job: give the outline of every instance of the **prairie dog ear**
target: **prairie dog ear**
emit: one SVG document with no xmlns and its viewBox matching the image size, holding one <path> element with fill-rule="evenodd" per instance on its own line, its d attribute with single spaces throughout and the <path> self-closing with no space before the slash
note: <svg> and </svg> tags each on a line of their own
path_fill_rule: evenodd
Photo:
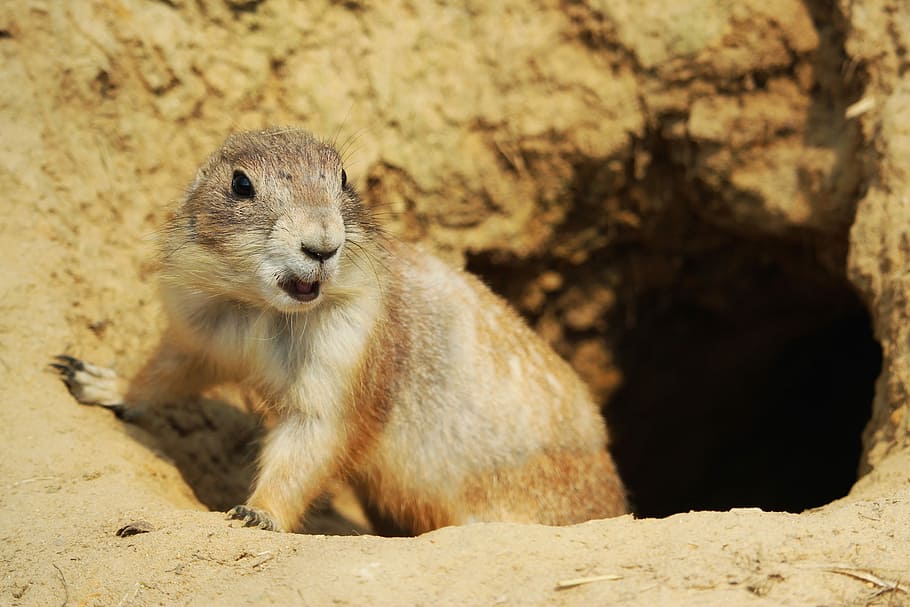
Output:
<svg viewBox="0 0 910 607">
<path fill-rule="evenodd" d="M 191 181 L 190 189 L 195 189 L 199 186 L 201 182 L 207 178 L 210 172 L 210 168 L 211 162 L 206 162 L 202 167 L 198 169 L 192 182 Z"/>
<path fill-rule="evenodd" d="M 189 187 L 190 191 L 196 190 L 201 184 L 205 180 L 211 175 L 214 165 L 220 161 L 225 159 L 216 154 L 209 157 L 201 166 L 197 171 Z"/>
</svg>

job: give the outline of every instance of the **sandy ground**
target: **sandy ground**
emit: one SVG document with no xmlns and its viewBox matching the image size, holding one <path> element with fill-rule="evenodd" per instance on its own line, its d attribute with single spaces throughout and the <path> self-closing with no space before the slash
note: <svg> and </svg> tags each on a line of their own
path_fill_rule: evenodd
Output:
<svg viewBox="0 0 910 607">
<path fill-rule="evenodd" d="M 908 96 L 895 67 L 907 25 L 879 4 L 851 17 L 854 28 L 871 34 L 850 39 L 857 57 L 880 56 L 875 31 L 888 51 L 868 80 L 879 105 L 895 112 L 863 124 L 870 138 L 880 123 L 892 126 L 869 146 L 882 167 L 860 205 L 851 243 L 851 270 L 874 316 L 886 359 L 868 442 L 874 465 L 848 497 L 816 510 L 794 515 L 748 509 L 680 514 L 663 519 L 618 518 L 563 528 L 494 524 L 442 529 L 416 538 L 279 534 L 233 527 L 220 513 L 248 484 L 258 422 L 220 400 L 196 403 L 148 428 L 127 427 L 105 411 L 76 405 L 47 364 L 55 353 L 72 352 L 130 374 L 153 345 L 161 324 L 154 286 L 154 233 L 203 156 L 232 128 L 289 121 L 360 133 L 357 184 L 370 196 L 389 196 L 397 233 L 432 243 L 457 264 L 466 250 L 493 250 L 505 236 L 521 255 L 547 241 L 548 227 L 564 213 L 544 204 L 521 206 L 529 173 L 515 173 L 526 162 L 541 179 L 534 200 L 551 200 L 563 185 L 570 149 L 624 162 L 637 154 L 629 135 L 645 128 L 636 95 L 669 111 L 685 104 L 644 81 L 644 72 L 671 84 L 683 64 L 697 83 L 708 73 L 709 44 L 699 56 L 682 30 L 668 43 L 642 47 L 652 32 L 630 16 L 634 3 L 616 3 L 608 16 L 550 6 L 522 25 L 535 35 L 502 42 L 504 61 L 524 62 L 538 34 L 553 43 L 570 30 L 616 60 L 598 101 L 566 82 L 606 65 L 571 46 L 520 72 L 488 67 L 482 53 L 443 44 L 430 65 L 462 62 L 484 74 L 469 111 L 409 92 L 403 84 L 424 76 L 443 100 L 448 72 L 389 62 L 403 50 L 391 43 L 367 58 L 370 39 L 420 41 L 428 12 L 358 15 L 367 37 L 338 51 L 327 31 L 350 36 L 346 8 L 323 6 L 317 40 L 311 14 L 284 19 L 282 2 L 259 3 L 25 2 L 5 5 L 0 18 L 0 72 L 7 84 L 0 93 L 0 175 L 4 184 L 0 218 L 0 605 L 445 605 L 910 605 L 910 452 L 906 447 L 901 285 L 893 276 L 903 265 L 878 262 L 900 248 L 900 235 L 884 238 L 905 216 L 907 129 L 898 118 Z M 774 29 L 765 54 L 749 52 L 771 70 L 813 48 L 812 23 L 800 3 L 779 2 L 787 27 Z M 803 190 L 797 204 L 775 213 L 764 206 L 751 216 L 757 232 L 779 229 L 779 221 L 842 225 L 844 210 L 801 214 Z M 729 186 L 757 157 L 735 160 L 728 166 L 705 164 L 729 210 L 742 203 Z M 738 16 L 702 1 L 694 34 L 721 37 Z M 497 20 L 478 17 L 449 24 L 459 40 L 495 34 Z M 486 124 L 479 116 L 499 116 L 496 146 L 467 124 Z M 449 163 L 453 148 L 461 159 L 498 149 L 506 161 Z M 614 119 L 607 133 L 602 121 L 585 122 L 586 103 Z M 354 57 L 362 58 L 355 78 L 334 78 Z M 831 170 L 829 154 L 804 157 L 818 171 Z M 244 49 L 225 50 L 241 29 L 251 35 Z M 437 208 L 444 199 L 488 201 L 455 203 L 446 218 Z M 123 526 L 141 523 L 149 532 L 118 537 Z M 753 9 L 756 23 L 768 25 L 767 9 Z M 640 8 L 661 15 L 661 4 L 653 1 Z M 736 53 L 721 57 L 736 70 Z M 532 98 L 544 105 L 528 113 Z"/>
</svg>

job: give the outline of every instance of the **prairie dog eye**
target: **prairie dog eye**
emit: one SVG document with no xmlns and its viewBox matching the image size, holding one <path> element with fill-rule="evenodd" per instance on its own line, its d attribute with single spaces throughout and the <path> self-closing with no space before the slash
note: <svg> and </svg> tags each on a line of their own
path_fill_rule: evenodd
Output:
<svg viewBox="0 0 910 607">
<path fill-rule="evenodd" d="M 346 185 L 347 181 L 347 176 L 346 172 L 343 168 L 341 171 L 341 185 L 343 189 Z"/>
<path fill-rule="evenodd" d="M 234 195 L 239 198 L 252 198 L 255 193 L 252 182 L 247 176 L 246 174 L 239 170 L 234 172 L 231 184 L 231 190 Z"/>
</svg>

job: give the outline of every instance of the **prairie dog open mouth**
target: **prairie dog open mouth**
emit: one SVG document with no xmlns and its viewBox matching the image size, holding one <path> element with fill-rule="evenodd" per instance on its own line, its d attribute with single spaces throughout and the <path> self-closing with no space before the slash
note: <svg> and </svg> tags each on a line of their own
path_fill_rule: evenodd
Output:
<svg viewBox="0 0 910 607">
<path fill-rule="evenodd" d="M 318 281 L 312 282 L 307 282 L 293 277 L 280 281 L 279 285 L 289 296 L 298 301 L 303 302 L 309 302 L 314 300 L 319 296 L 320 290 L 320 284 Z"/>
</svg>

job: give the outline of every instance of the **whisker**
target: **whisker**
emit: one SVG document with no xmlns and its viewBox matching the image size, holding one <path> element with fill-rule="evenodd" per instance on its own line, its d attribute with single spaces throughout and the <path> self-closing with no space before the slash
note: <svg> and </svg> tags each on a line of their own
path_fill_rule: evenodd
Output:
<svg viewBox="0 0 910 607">
<path fill-rule="evenodd" d="M 384 294 L 384 283 L 377 268 L 379 265 L 387 274 L 391 271 L 390 267 L 374 255 L 365 247 L 361 243 L 354 241 L 350 241 L 351 246 L 349 256 L 351 263 L 357 267 L 361 272 L 365 273 L 361 266 L 359 266 L 355 260 L 366 261 L 370 268 L 370 271 L 380 292 Z"/>
<path fill-rule="evenodd" d="M 336 149 L 337 139 L 347 122 L 350 116 L 350 114 L 353 108 L 354 102 L 352 101 L 349 106 L 345 114 L 344 118 L 339 124 L 335 132 L 332 137 L 329 141 L 331 146 Z"/>
</svg>

